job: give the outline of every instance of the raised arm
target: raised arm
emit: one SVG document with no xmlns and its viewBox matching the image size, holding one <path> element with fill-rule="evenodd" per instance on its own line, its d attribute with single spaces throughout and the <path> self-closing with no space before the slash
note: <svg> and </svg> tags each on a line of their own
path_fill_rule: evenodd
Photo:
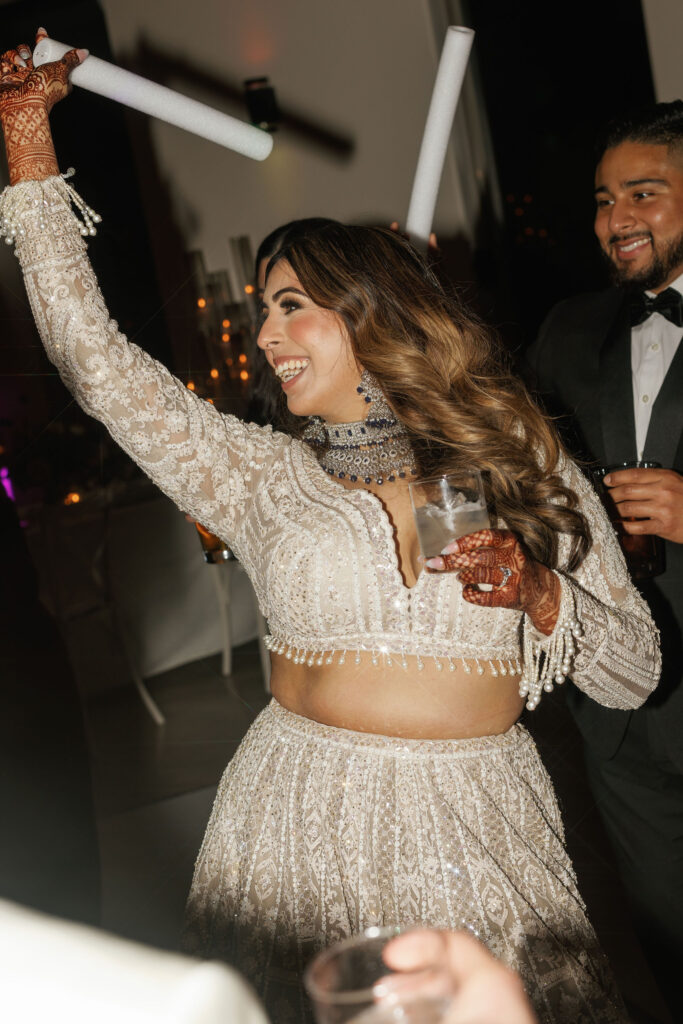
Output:
<svg viewBox="0 0 683 1024">
<path fill-rule="evenodd" d="M 22 46 L 0 57 L 0 117 L 5 135 L 12 184 L 0 198 L 0 218 L 4 235 L 14 238 L 36 322 L 48 355 L 85 411 L 103 422 L 120 445 L 180 507 L 230 541 L 261 474 L 266 473 L 289 439 L 219 412 L 191 392 L 145 352 L 127 341 L 109 315 L 87 256 L 83 235 L 94 234 L 92 210 L 80 208 L 85 221 L 80 224 L 72 211 L 73 192 L 58 173 L 48 122 L 50 106 L 68 92 L 68 73 L 88 52 L 71 50 L 62 60 L 33 71 L 28 47 Z"/>
</svg>

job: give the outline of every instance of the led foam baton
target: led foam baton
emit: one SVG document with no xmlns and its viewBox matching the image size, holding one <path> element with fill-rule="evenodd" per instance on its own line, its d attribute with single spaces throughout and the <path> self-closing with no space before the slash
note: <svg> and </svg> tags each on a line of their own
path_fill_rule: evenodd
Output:
<svg viewBox="0 0 683 1024">
<path fill-rule="evenodd" d="M 74 84 L 155 117 L 256 160 L 263 160 L 270 154 L 273 144 L 272 135 L 192 99 L 93 56 L 89 57 L 71 72 L 70 79 Z M 36 46 L 33 52 L 33 62 L 36 67 L 59 59 L 73 47 L 45 37 Z"/>
<path fill-rule="evenodd" d="M 431 231 L 438 191 L 453 121 L 475 33 L 471 29 L 450 25 L 446 35 L 435 82 L 421 146 L 406 223 L 406 231 L 415 240 L 426 245 Z"/>
</svg>

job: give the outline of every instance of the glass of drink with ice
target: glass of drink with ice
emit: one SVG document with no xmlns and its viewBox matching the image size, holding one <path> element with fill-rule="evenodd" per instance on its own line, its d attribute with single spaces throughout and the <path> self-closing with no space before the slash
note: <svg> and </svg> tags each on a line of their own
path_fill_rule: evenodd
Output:
<svg viewBox="0 0 683 1024">
<path fill-rule="evenodd" d="M 445 474 L 437 477 L 411 482 L 409 486 L 414 516 L 422 555 L 426 558 L 437 557 L 450 542 L 463 536 L 490 527 L 490 522 L 481 475 L 477 469 L 459 473 Z"/>
<path fill-rule="evenodd" d="M 304 975 L 304 985 L 312 1001 L 317 1024 L 441 1024 L 453 995 L 453 983 L 445 964 L 433 963 L 412 971 L 392 971 L 385 961 L 384 952 L 388 944 L 402 932 L 401 927 L 370 927 L 361 934 L 338 943 L 314 957 Z M 390 979 L 390 992 L 381 988 Z"/>
</svg>

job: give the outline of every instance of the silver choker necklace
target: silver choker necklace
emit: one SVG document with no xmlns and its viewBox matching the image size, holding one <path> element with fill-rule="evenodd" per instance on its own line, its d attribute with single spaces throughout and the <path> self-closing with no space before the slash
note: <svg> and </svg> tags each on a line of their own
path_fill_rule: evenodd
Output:
<svg viewBox="0 0 683 1024">
<path fill-rule="evenodd" d="M 376 380 L 369 372 L 364 370 L 357 390 L 372 407 L 366 419 L 350 423 L 327 423 L 319 417 L 310 417 L 302 438 L 313 448 L 320 464 L 329 475 L 355 482 L 359 480 L 367 484 L 374 482 L 381 484 L 416 475 L 415 460 L 407 431 L 390 409 Z"/>
</svg>

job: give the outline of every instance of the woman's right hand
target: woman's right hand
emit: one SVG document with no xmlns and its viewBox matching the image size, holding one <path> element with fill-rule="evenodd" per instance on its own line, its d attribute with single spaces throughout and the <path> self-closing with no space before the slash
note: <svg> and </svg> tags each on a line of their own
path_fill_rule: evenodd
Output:
<svg viewBox="0 0 683 1024">
<path fill-rule="evenodd" d="M 30 48 L 24 43 L 2 54 L 0 58 L 0 120 L 4 132 L 11 184 L 26 180 L 40 180 L 59 173 L 50 131 L 48 115 L 53 106 L 70 91 L 69 73 L 88 56 L 88 50 L 70 50 L 59 60 L 34 68 Z M 48 34 L 44 28 L 39 28 L 36 37 L 37 43 Z"/>
</svg>

